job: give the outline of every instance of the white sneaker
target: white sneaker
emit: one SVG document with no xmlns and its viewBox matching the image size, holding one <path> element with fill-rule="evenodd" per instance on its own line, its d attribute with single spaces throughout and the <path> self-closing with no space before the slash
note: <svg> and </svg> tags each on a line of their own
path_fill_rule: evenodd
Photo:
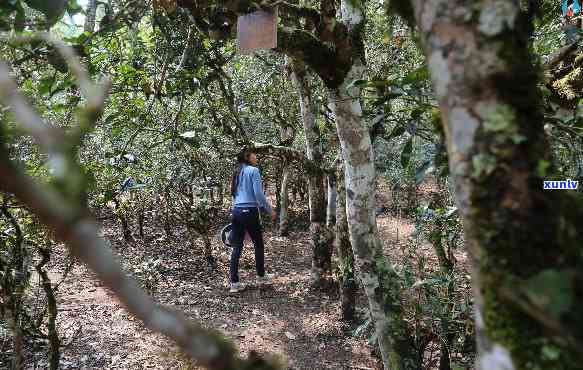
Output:
<svg viewBox="0 0 583 370">
<path fill-rule="evenodd" d="M 267 274 L 267 273 L 263 276 L 256 276 L 256 282 L 259 284 L 265 284 L 270 283 L 272 282 L 274 278 L 274 274 Z"/>
<path fill-rule="evenodd" d="M 238 293 L 244 290 L 245 290 L 246 286 L 245 284 L 238 282 L 236 283 L 231 283 L 229 292 L 232 293 Z"/>
</svg>

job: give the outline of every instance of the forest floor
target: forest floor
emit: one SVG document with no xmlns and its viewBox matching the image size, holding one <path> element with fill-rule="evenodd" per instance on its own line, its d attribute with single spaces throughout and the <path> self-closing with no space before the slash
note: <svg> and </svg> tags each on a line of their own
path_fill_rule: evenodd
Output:
<svg viewBox="0 0 583 370">
<path fill-rule="evenodd" d="M 221 330 L 236 343 L 243 354 L 253 351 L 277 353 L 287 359 L 290 369 L 380 369 L 380 364 L 365 336 L 353 336 L 357 323 L 351 326 L 339 320 L 340 310 L 336 289 L 316 290 L 310 288 L 311 251 L 307 231 L 306 213 L 306 209 L 297 211 L 290 238 L 277 237 L 268 226 L 265 233 L 267 270 L 276 276 L 272 284 L 260 287 L 252 286 L 240 294 L 228 294 L 228 250 L 219 243 L 218 238 L 213 238 L 214 252 L 219 264 L 215 270 L 210 269 L 204 260 L 200 240 L 177 229 L 173 238 L 167 238 L 161 227 L 147 227 L 145 238 L 129 243 L 124 241 L 119 227 L 113 218 L 103 221 L 103 235 L 108 239 L 123 265 L 151 294 L 157 302 L 184 312 L 189 318 L 199 321 L 205 326 Z M 82 265 L 74 264 L 72 270 L 63 278 L 68 262 L 67 252 L 61 245 L 55 252 L 50 268 L 53 281 L 62 281 L 58 295 L 58 330 L 63 340 L 61 359 L 61 369 L 196 369 L 186 365 L 185 359 L 169 340 L 144 328 L 142 324 L 127 313 L 114 296 Z M 414 225 L 408 218 L 392 215 L 388 212 L 378 216 L 379 231 L 386 247 L 393 246 L 387 254 L 398 253 L 402 259 L 407 237 L 414 231 Z M 252 245 L 246 245 L 241 262 L 241 281 L 253 282 L 255 275 Z M 46 355 L 40 351 L 28 360 L 29 368 L 46 368 Z M 361 293 L 359 300 L 359 311 L 364 317 L 366 302 Z M 434 259 L 432 251 L 423 246 L 421 253 L 426 254 L 430 260 Z M 381 206 L 391 199 L 380 197 L 379 202 Z"/>
</svg>

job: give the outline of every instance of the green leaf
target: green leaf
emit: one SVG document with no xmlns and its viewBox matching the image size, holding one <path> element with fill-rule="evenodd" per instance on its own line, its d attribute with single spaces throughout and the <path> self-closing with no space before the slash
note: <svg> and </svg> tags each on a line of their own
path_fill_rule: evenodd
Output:
<svg viewBox="0 0 583 370">
<path fill-rule="evenodd" d="M 413 84 L 418 82 L 422 82 L 429 79 L 429 73 L 428 69 L 426 65 L 424 65 L 408 73 L 403 80 L 403 84 Z"/>
<path fill-rule="evenodd" d="M 43 13 L 51 25 L 55 24 L 64 13 L 65 7 L 67 0 L 23 0 L 28 6 Z"/>
<path fill-rule="evenodd" d="M 473 156 L 472 159 L 473 168 L 472 177 L 478 179 L 484 176 L 488 176 L 489 175 L 496 170 L 497 163 L 496 158 L 492 155 L 485 153 L 481 153 Z"/>
<path fill-rule="evenodd" d="M 387 140 L 389 140 L 397 137 L 400 136 L 406 132 L 406 126 L 404 125 L 399 125 L 394 128 L 386 139 Z"/>
<path fill-rule="evenodd" d="M 565 312 L 569 310 L 574 302 L 574 287 L 572 273 L 562 270 L 548 270 L 543 270 L 543 271 L 526 281 L 525 292 L 528 297 L 533 304 L 548 311 L 555 318 L 559 318 Z"/>
<path fill-rule="evenodd" d="M 402 152 L 401 153 L 401 163 L 403 168 L 406 168 L 408 165 L 412 156 L 413 142 L 412 138 L 410 138 L 405 145 Z"/>
<path fill-rule="evenodd" d="M 69 13 L 67 14 L 73 15 L 82 12 L 83 9 L 82 8 L 77 2 L 77 0 L 68 0 L 66 3 L 66 11 Z"/>
<path fill-rule="evenodd" d="M 349 90 L 354 87 L 358 87 L 362 88 L 366 86 L 368 84 L 368 80 L 358 79 L 353 81 L 347 85 L 346 89 Z"/>
<path fill-rule="evenodd" d="M 63 41 L 73 44 L 75 44 L 79 45 L 88 39 L 87 38 L 92 34 L 89 32 L 83 32 L 77 36 L 63 38 Z"/>
<path fill-rule="evenodd" d="M 111 128 L 111 135 L 114 139 L 115 138 L 119 137 L 122 133 L 123 127 L 119 126 L 115 126 Z"/>
<path fill-rule="evenodd" d="M 61 113 L 65 112 L 69 109 L 69 105 L 61 103 L 59 103 L 51 106 L 52 111 L 54 112 Z"/>
<path fill-rule="evenodd" d="M 447 219 L 448 218 L 455 214 L 457 211 L 458 210 L 457 207 L 448 207 L 448 210 L 445 212 L 444 217 L 445 218 Z"/>
<path fill-rule="evenodd" d="M 542 353 L 544 357 L 552 361 L 559 359 L 561 352 L 556 346 L 548 345 L 549 344 L 542 346 Z"/>
<path fill-rule="evenodd" d="M 103 121 L 104 123 L 109 124 L 113 122 L 119 115 L 119 113 L 118 112 L 114 112 L 106 116 Z"/>
<path fill-rule="evenodd" d="M 47 78 L 43 78 L 40 80 L 38 90 L 41 95 L 50 95 L 54 81 L 52 77 L 45 77 Z"/>
<path fill-rule="evenodd" d="M 66 79 L 59 81 L 56 86 L 53 87 L 55 88 L 52 88 L 51 94 L 55 94 L 58 92 L 63 91 L 69 88 L 74 85 L 74 81 L 69 78 L 66 78 Z"/>
<path fill-rule="evenodd" d="M 410 116 L 412 120 L 416 120 L 419 119 L 424 112 L 424 110 L 420 108 L 416 108 L 412 110 Z"/>
<path fill-rule="evenodd" d="M 412 289 L 420 287 L 426 285 L 438 285 L 444 281 L 443 279 L 437 278 L 427 278 L 429 279 L 420 280 L 415 282 L 411 287 Z"/>
<path fill-rule="evenodd" d="M 542 159 L 538 161 L 537 166 L 537 175 L 542 178 L 544 178 L 548 173 L 548 169 L 550 168 L 551 164 L 549 161 L 543 160 Z"/>
<path fill-rule="evenodd" d="M 405 94 L 402 92 L 391 92 L 385 95 L 386 100 L 388 100 L 400 97 Z"/>
</svg>

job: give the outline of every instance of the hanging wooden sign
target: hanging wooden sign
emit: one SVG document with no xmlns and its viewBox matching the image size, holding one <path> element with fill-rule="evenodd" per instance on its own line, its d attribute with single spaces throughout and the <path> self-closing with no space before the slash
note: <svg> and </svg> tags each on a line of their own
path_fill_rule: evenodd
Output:
<svg viewBox="0 0 583 370">
<path fill-rule="evenodd" d="M 238 17 L 237 24 L 237 46 L 240 53 L 249 53 L 257 49 L 271 49 L 277 47 L 277 22 L 278 16 L 277 7 L 271 11 L 261 10 L 245 15 Z"/>
</svg>

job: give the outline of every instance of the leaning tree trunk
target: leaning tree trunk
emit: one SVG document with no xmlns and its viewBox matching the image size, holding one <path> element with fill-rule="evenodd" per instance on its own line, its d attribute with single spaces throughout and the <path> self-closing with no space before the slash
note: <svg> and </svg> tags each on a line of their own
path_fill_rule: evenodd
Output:
<svg viewBox="0 0 583 370">
<path fill-rule="evenodd" d="M 284 164 L 283 173 L 281 182 L 280 199 L 280 208 L 279 213 L 280 217 L 279 224 L 279 235 L 283 236 L 287 236 L 289 233 L 288 225 L 289 227 L 289 212 L 288 214 L 289 198 L 288 189 L 291 172 L 291 168 L 288 164 Z"/>
<path fill-rule="evenodd" d="M 407 325 L 404 320 L 400 298 L 401 288 L 398 277 L 383 254 L 377 230 L 375 212 L 375 171 L 371 139 L 368 128 L 363 121 L 360 99 L 360 88 L 353 82 L 362 78 L 364 71 L 364 48 L 353 47 L 352 64 L 341 85 L 329 89 L 329 100 L 331 109 L 334 115 L 345 164 L 346 209 L 350 238 L 360 279 L 368 299 L 370 314 L 374 324 L 385 369 L 411 369 L 418 368 L 418 360 L 414 354 L 413 342 Z M 353 34 L 352 41 L 362 43 L 362 32 L 364 24 L 364 14 L 362 3 L 344 0 L 341 6 L 342 20 Z"/>
<path fill-rule="evenodd" d="M 338 193 L 336 200 L 337 202 L 335 220 L 335 246 L 338 257 L 338 265 L 340 285 L 342 319 L 346 321 L 353 321 L 355 311 L 357 287 L 357 283 L 355 279 L 354 262 L 354 257 L 349 237 L 347 217 L 346 214 L 346 196 L 343 166 L 341 162 L 337 167 L 337 177 L 336 186 Z"/>
<path fill-rule="evenodd" d="M 546 192 L 543 188 L 545 169 L 550 161 L 548 147 L 543 128 L 542 99 L 537 86 L 539 79 L 529 48 L 528 31 L 529 21 L 522 11 L 518 1 L 413 0 L 413 15 L 417 22 L 442 115 L 451 171 L 456 188 L 456 200 L 463 222 L 467 247 L 472 258 L 478 349 L 477 369 L 486 370 L 531 369 L 580 369 L 583 337 L 583 320 L 580 311 L 583 301 L 583 256 L 581 252 L 583 204 L 580 196 L 573 192 Z"/>
<path fill-rule="evenodd" d="M 312 280 L 315 285 L 319 285 L 324 275 L 330 271 L 331 266 L 332 244 L 332 234 L 326 226 L 326 212 L 327 206 L 326 193 L 324 185 L 324 175 L 320 172 L 316 173 L 308 173 L 308 190 L 309 200 L 311 241 L 313 253 L 312 268 Z M 292 74 L 300 96 L 300 106 L 306 141 L 306 151 L 308 159 L 317 163 L 322 162 L 323 159 L 320 142 L 320 134 L 316 123 L 315 108 L 312 98 L 310 85 L 306 67 L 298 62 L 292 62 Z"/>
<path fill-rule="evenodd" d="M 364 70 L 362 63 L 356 63 L 342 85 L 329 91 L 330 105 L 335 117 L 339 137 L 345 162 L 346 209 L 350 238 L 360 279 L 368 299 L 370 313 L 373 320 L 385 369 L 414 369 L 418 361 L 413 353 L 413 343 L 409 334 L 409 330 L 403 318 L 400 296 L 401 288 L 398 277 L 383 254 L 377 230 L 375 214 L 375 172 L 372 145 L 368 129 L 363 123 L 361 106 L 358 96 L 360 92 L 351 82 L 361 78 Z"/>
</svg>

